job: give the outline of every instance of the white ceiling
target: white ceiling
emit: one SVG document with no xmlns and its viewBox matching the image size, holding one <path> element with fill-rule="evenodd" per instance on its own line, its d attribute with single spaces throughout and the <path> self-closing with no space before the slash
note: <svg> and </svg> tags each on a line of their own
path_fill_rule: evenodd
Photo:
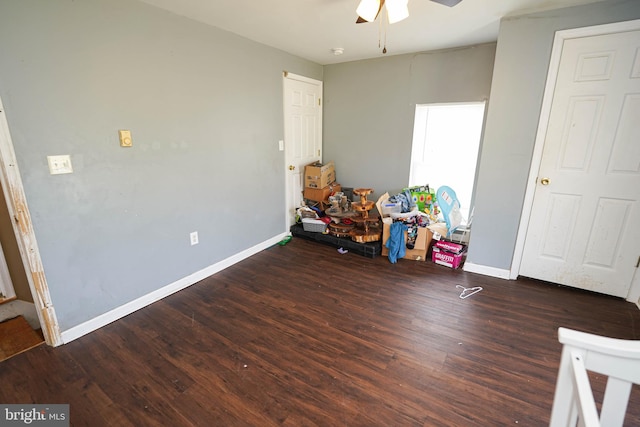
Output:
<svg viewBox="0 0 640 427">
<path fill-rule="evenodd" d="M 410 18 L 387 27 L 379 25 L 380 18 L 374 23 L 355 24 L 357 16 L 355 10 L 360 0 L 141 0 L 144 2 L 192 19 L 206 23 L 323 65 L 383 56 L 382 48 L 377 45 L 386 38 L 387 55 L 436 50 L 496 41 L 501 17 L 596 2 L 601 0 L 464 0 L 455 7 L 450 8 L 428 0 L 409 0 Z M 337 56 L 332 53 L 332 48 L 344 48 L 344 54 Z"/>
</svg>

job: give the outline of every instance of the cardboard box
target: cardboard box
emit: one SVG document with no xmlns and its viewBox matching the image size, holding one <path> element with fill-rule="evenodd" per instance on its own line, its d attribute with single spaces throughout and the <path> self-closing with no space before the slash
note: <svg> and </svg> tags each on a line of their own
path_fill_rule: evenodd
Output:
<svg viewBox="0 0 640 427">
<path fill-rule="evenodd" d="M 455 254 L 459 254 L 465 251 L 466 250 L 466 246 L 462 244 L 452 242 L 444 240 L 439 240 L 433 245 L 436 247 L 441 249 L 445 251 L 451 252 Z"/>
<path fill-rule="evenodd" d="M 408 259 L 422 261 L 426 260 L 428 250 L 431 244 L 432 236 L 432 231 L 425 227 L 419 227 L 415 243 L 414 249 L 406 249 L 404 259 Z M 381 256 L 388 256 L 389 251 L 386 247 L 386 243 L 389 238 L 391 224 L 387 222 L 383 221 L 383 228 L 382 247 Z M 407 233 L 406 231 L 404 239 L 406 245 Z"/>
<path fill-rule="evenodd" d="M 338 183 L 334 183 L 330 185 L 319 189 L 306 187 L 303 192 L 303 197 L 306 199 L 319 202 L 327 202 L 329 197 L 337 192 L 341 192 L 341 185 Z"/>
<path fill-rule="evenodd" d="M 432 252 L 432 261 L 437 264 L 446 266 L 455 269 L 459 268 L 463 264 L 466 257 L 466 250 L 460 253 L 455 253 L 444 250 L 434 245 Z"/>
<path fill-rule="evenodd" d="M 321 189 L 328 186 L 336 181 L 334 162 L 331 161 L 323 165 L 319 162 L 316 162 L 309 165 L 305 166 L 304 177 L 304 186 L 307 187 Z"/>
</svg>

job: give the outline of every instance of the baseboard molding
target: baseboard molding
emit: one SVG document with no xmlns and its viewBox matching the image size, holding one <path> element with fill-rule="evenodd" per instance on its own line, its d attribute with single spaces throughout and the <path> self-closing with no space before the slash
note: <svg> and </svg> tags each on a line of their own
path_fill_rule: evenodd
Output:
<svg viewBox="0 0 640 427">
<path fill-rule="evenodd" d="M 488 276 L 504 279 L 510 279 L 510 270 L 500 269 L 492 267 L 465 262 L 463 270 L 467 272 L 476 273 Z"/>
<path fill-rule="evenodd" d="M 272 246 L 280 241 L 289 233 L 285 232 L 212 265 L 196 272 L 179 280 L 105 313 L 81 324 L 64 331 L 61 334 L 63 345 L 70 342 L 151 304 L 188 287 L 237 263 L 259 252 Z"/>
</svg>

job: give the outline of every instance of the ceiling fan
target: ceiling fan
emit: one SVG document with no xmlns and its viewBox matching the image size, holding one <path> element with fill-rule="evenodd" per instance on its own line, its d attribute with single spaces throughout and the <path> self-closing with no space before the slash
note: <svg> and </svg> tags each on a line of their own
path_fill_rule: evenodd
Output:
<svg viewBox="0 0 640 427">
<path fill-rule="evenodd" d="M 377 18 L 385 4 L 389 23 L 392 24 L 407 18 L 409 16 L 408 5 L 408 0 L 361 0 L 356 10 L 358 16 L 356 23 L 372 22 Z M 451 7 L 456 5 L 463 0 L 431 0 L 431 1 Z"/>
</svg>

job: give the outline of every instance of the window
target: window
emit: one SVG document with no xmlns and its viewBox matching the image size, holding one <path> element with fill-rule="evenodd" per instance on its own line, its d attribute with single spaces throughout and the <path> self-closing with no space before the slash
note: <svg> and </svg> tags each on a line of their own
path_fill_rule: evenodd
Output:
<svg viewBox="0 0 640 427">
<path fill-rule="evenodd" d="M 416 106 L 410 173 L 409 186 L 427 185 L 437 190 L 439 186 L 447 185 L 455 191 L 460 203 L 462 216 L 468 220 L 471 208 L 472 196 L 485 108 L 485 102 L 473 103 L 433 104 Z"/>
</svg>

